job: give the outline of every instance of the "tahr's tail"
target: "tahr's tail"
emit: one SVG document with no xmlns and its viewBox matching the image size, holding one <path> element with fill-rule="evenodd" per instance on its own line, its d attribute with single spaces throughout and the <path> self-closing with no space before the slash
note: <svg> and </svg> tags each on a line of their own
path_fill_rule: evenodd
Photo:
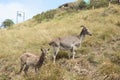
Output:
<svg viewBox="0 0 120 80">
<path fill-rule="evenodd" d="M 53 41 L 48 44 L 51 46 L 54 44 L 54 41 Z"/>
</svg>

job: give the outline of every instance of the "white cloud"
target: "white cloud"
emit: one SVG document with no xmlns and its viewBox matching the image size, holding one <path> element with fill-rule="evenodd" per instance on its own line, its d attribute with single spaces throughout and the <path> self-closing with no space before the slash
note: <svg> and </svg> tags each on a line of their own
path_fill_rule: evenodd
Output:
<svg viewBox="0 0 120 80">
<path fill-rule="evenodd" d="M 54 0 L 51 0 L 50 2 L 47 0 L 33 0 L 35 1 L 31 0 L 19 0 L 21 1 L 17 0 L 4 0 L 7 2 L 1 3 L 0 4 L 0 26 L 2 22 L 6 19 L 12 19 L 16 24 L 16 19 L 17 11 L 20 11 L 25 12 L 25 20 L 26 20 L 39 13 L 43 11 L 44 11 L 55 8 L 61 4 L 65 2 L 73 1 L 71 0 L 56 0 L 58 1 Z"/>
<path fill-rule="evenodd" d="M 7 4 L 1 4 L 0 2 L 0 11 L 1 9 L 0 14 L 0 26 L 2 22 L 6 19 L 12 19 L 16 24 L 16 19 L 17 11 L 20 11 L 25 12 L 26 16 L 25 14 L 26 18 L 24 19 L 27 19 L 33 16 L 34 15 L 36 14 L 32 11 L 32 9 L 28 7 L 30 6 L 23 5 L 19 3 L 15 2 Z"/>
</svg>

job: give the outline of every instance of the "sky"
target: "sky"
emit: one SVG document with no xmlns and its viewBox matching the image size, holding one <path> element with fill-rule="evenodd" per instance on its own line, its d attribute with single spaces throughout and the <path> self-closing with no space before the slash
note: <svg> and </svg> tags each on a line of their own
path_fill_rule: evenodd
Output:
<svg viewBox="0 0 120 80">
<path fill-rule="evenodd" d="M 14 21 L 14 23 L 16 23 L 16 19 L 17 11 L 24 12 L 25 14 L 25 20 L 32 18 L 33 16 L 40 13 L 48 10 L 57 8 L 59 5 L 69 2 L 72 2 L 76 0 L 0 0 L 0 11 L 1 9 L 0 14 L 0 26 L 2 22 L 6 19 L 10 19 Z M 23 19 L 22 17 L 18 17 L 18 22 L 19 20 L 22 21 Z"/>
</svg>

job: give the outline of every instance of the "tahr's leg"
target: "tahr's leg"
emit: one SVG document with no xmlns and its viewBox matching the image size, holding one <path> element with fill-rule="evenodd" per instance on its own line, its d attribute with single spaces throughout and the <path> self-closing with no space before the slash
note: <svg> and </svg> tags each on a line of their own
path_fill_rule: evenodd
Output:
<svg viewBox="0 0 120 80">
<path fill-rule="evenodd" d="M 38 67 L 35 67 L 35 72 L 38 73 L 39 69 Z"/>
<path fill-rule="evenodd" d="M 19 72 L 16 74 L 20 74 L 22 71 L 24 66 L 25 65 L 21 63 L 21 67 Z"/>
<path fill-rule="evenodd" d="M 71 51 L 73 56 L 72 57 L 73 60 L 75 57 L 76 51 L 75 53 L 75 48 L 73 47 Z"/>
<path fill-rule="evenodd" d="M 53 63 L 55 63 L 56 57 L 59 51 L 59 47 L 54 47 L 54 51 L 53 58 Z"/>
<path fill-rule="evenodd" d="M 25 76 L 26 74 L 27 76 L 27 74 L 29 67 L 27 64 L 24 69 Z"/>
<path fill-rule="evenodd" d="M 73 59 L 75 58 L 75 53 L 76 55 L 75 51 L 72 52 L 73 54 L 72 60 Z"/>
</svg>

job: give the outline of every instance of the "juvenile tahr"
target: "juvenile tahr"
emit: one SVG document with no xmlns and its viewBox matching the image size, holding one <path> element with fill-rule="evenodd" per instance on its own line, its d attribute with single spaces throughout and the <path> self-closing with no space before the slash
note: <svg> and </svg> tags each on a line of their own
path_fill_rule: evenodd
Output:
<svg viewBox="0 0 120 80">
<path fill-rule="evenodd" d="M 41 53 L 42 51 L 41 55 L 38 56 L 31 53 L 27 52 L 21 55 L 20 58 L 21 64 L 20 62 L 21 66 L 20 71 L 17 73 L 20 74 L 23 70 L 26 75 L 27 75 L 28 70 L 30 66 L 33 67 L 34 67 L 36 73 L 38 70 L 39 70 L 43 63 L 45 59 L 47 52 L 48 54 L 49 49 L 45 49 L 41 48 Z"/>
</svg>

